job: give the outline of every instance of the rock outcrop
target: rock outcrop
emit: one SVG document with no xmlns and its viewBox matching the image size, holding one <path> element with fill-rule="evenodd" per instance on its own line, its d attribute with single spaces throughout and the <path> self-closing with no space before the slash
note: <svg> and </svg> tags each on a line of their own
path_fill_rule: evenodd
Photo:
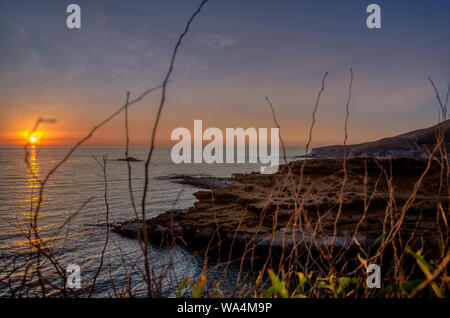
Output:
<svg viewBox="0 0 450 318">
<path fill-rule="evenodd" d="M 137 231 L 144 229 L 156 244 L 177 237 L 190 246 L 207 247 L 213 240 L 244 248 L 250 241 L 261 247 L 282 247 L 287 248 L 297 242 L 310 244 L 314 241 L 327 246 L 333 239 L 336 245 L 346 246 L 354 244 L 352 237 L 357 228 L 359 242 L 369 244 L 391 227 L 391 221 L 398 221 L 405 204 L 412 195 L 415 184 L 427 167 L 428 161 L 424 159 L 380 159 L 356 158 L 347 160 L 346 169 L 347 178 L 342 194 L 342 209 L 337 225 L 337 234 L 333 236 L 336 217 L 339 209 L 340 193 L 344 176 L 343 160 L 331 159 L 308 159 L 301 174 L 303 161 L 298 161 L 282 166 L 276 174 L 266 175 L 255 173 L 240 176 L 239 180 L 224 188 L 211 191 L 199 191 L 194 194 L 198 201 L 187 211 L 169 211 L 149 220 L 145 224 L 129 221 L 114 226 L 114 231 L 130 237 L 137 237 Z M 432 163 L 404 218 L 401 233 L 405 238 L 414 231 L 423 238 L 433 234 L 432 228 L 435 220 L 438 203 L 448 204 L 448 194 L 446 189 L 440 189 L 441 171 L 438 163 Z M 386 212 L 389 205 L 392 211 Z"/>
<path fill-rule="evenodd" d="M 346 153 L 349 158 L 365 157 L 388 158 L 427 158 L 435 146 L 438 134 L 443 133 L 446 142 L 445 147 L 448 153 L 450 149 L 450 129 L 450 119 L 432 127 L 418 130 L 396 136 L 381 139 L 376 141 L 346 146 Z M 344 157 L 344 149 L 343 145 L 329 146 L 314 148 L 308 156 L 310 158 L 333 158 L 340 159 Z"/>
</svg>

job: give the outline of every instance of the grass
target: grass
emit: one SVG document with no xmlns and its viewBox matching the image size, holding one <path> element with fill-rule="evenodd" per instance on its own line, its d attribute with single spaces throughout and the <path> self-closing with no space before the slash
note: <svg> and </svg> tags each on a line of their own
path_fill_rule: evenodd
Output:
<svg viewBox="0 0 450 318">
<path fill-rule="evenodd" d="M 218 223 L 206 250 L 192 255 L 204 261 L 203 273 L 197 277 L 176 277 L 177 285 L 173 292 L 178 297 L 252 297 L 259 298 L 274 297 L 291 298 L 356 297 L 445 297 L 449 295 L 450 283 L 448 264 L 450 260 L 448 219 L 450 208 L 449 174 L 450 170 L 446 149 L 445 133 L 447 129 L 446 125 L 436 135 L 436 146 L 429 151 L 426 167 L 414 184 L 410 196 L 402 203 L 396 201 L 392 171 L 380 164 L 380 175 L 370 194 L 367 188 L 367 169 L 361 176 L 365 190 L 361 218 L 354 230 L 352 237 L 358 248 L 356 254 L 345 247 L 339 247 L 335 244 L 341 215 L 344 208 L 344 191 L 347 180 L 347 156 L 343 158 L 343 176 L 341 190 L 336 198 L 337 212 L 333 224 L 334 239 L 330 246 L 320 248 L 320 235 L 330 233 L 324 226 L 322 220 L 336 211 L 316 211 L 318 215 L 314 221 L 305 207 L 304 178 L 308 160 L 303 161 L 299 170 L 295 171 L 291 163 L 286 163 L 284 177 L 279 179 L 266 199 L 267 203 L 260 211 L 260 227 L 265 216 L 270 216 L 269 206 L 272 200 L 278 193 L 287 192 L 292 196 L 293 207 L 289 223 L 292 230 L 307 229 L 314 234 L 310 245 L 306 244 L 293 235 L 294 246 L 280 255 L 273 255 L 271 247 L 263 259 L 255 253 L 256 236 L 250 239 L 239 254 L 232 253 L 235 239 L 229 248 L 228 257 L 225 261 L 215 259 L 210 252 L 221 248 L 220 224 Z M 131 179 L 131 165 L 127 162 L 130 207 L 134 212 L 137 224 L 146 225 L 146 199 L 149 182 L 149 165 L 154 148 L 154 140 L 160 116 L 164 108 L 168 87 L 178 51 L 194 20 L 208 1 L 201 2 L 189 19 L 174 48 L 166 75 L 161 84 L 144 92 L 133 100 L 127 91 L 125 104 L 115 112 L 97 125 L 64 156 L 43 179 L 37 176 L 30 162 L 29 150 L 30 144 L 24 145 L 25 159 L 30 174 L 39 186 L 37 204 L 30 207 L 30 217 L 26 228 L 17 228 L 28 241 L 28 248 L 18 252 L 3 264 L 0 273 L 0 285 L 8 287 L 10 297 L 90 297 L 95 295 L 97 278 L 101 272 L 109 271 L 109 276 L 113 286 L 113 297 L 132 297 L 136 295 L 133 277 L 137 276 L 146 283 L 146 297 L 160 297 L 174 270 L 174 264 L 172 260 L 161 268 L 151 251 L 150 246 L 155 246 L 146 231 L 136 231 L 141 255 L 136 259 L 130 259 L 118 247 L 125 273 L 124 278 L 120 283 L 114 280 L 105 258 L 105 251 L 108 244 L 110 225 L 106 227 L 105 244 L 98 267 L 93 277 L 85 279 L 85 286 L 81 291 L 66 289 L 66 265 L 57 251 L 64 250 L 57 242 L 47 240 L 41 236 L 39 220 L 44 200 L 52 194 L 47 192 L 47 185 L 52 176 L 69 159 L 76 149 L 90 138 L 113 118 L 124 112 L 126 137 L 125 157 L 128 157 L 128 112 L 131 105 L 139 102 L 150 93 L 162 92 L 155 123 L 153 127 L 144 172 L 145 177 L 141 207 L 137 206 Z M 405 221 L 417 196 L 433 164 L 440 167 L 439 202 L 436 202 L 434 234 L 436 242 L 425 242 L 414 231 L 405 238 L 403 232 Z M 383 191 L 389 195 L 385 208 L 385 216 L 378 239 L 370 246 L 366 246 L 357 240 L 360 227 L 370 213 L 371 205 L 379 192 L 378 187 L 383 181 L 386 187 Z M 368 269 L 371 264 L 379 264 L 382 269 L 382 288 L 367 288 Z M 306 149 L 310 146 L 321 96 L 324 92 L 328 73 L 324 74 L 314 107 Z M 352 69 L 346 108 L 344 149 L 347 142 L 353 74 Z M 439 103 L 441 119 L 446 120 L 449 89 L 444 103 L 435 85 L 430 78 Z M 108 182 L 105 159 L 100 164 L 103 171 L 106 213 L 105 217 L 108 224 Z M 182 240 L 176 238 L 158 246 L 162 249 L 167 249 L 173 254 Z M 238 277 L 231 279 L 226 276 L 230 264 L 239 264 Z M 276 235 L 279 207 L 276 205 L 272 218 L 273 229 L 272 238 Z M 61 232 L 85 206 L 85 202 L 61 225 Z M 216 281 L 211 269 L 224 268 L 224 280 Z M 280 129 L 271 100 L 266 96 L 276 125 Z M 30 135 L 42 124 L 50 121 L 39 118 Z M 244 264 L 250 264 L 254 271 L 243 271 Z M 283 153 L 285 158 L 284 141 L 282 141 Z M 242 224 L 235 231 L 236 237 Z M 71 235 L 68 230 L 65 240 Z"/>
</svg>

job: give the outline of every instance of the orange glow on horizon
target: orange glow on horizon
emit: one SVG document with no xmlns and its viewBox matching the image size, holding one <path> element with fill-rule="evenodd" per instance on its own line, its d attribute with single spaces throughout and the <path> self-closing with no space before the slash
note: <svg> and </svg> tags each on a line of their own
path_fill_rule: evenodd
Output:
<svg viewBox="0 0 450 318">
<path fill-rule="evenodd" d="M 36 131 L 30 134 L 29 132 L 25 132 L 27 140 L 29 144 L 34 145 L 41 143 L 43 138 L 44 133 L 40 131 Z"/>
</svg>

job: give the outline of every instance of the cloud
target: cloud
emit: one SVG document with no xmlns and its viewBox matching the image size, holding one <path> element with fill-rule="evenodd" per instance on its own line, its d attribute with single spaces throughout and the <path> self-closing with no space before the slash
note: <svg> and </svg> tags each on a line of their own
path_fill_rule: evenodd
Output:
<svg viewBox="0 0 450 318">
<path fill-rule="evenodd" d="M 194 46 L 197 48 L 205 48 L 220 49 L 236 45 L 239 42 L 235 39 L 234 39 L 218 34 L 203 33 L 195 38 L 194 41 Z"/>
</svg>

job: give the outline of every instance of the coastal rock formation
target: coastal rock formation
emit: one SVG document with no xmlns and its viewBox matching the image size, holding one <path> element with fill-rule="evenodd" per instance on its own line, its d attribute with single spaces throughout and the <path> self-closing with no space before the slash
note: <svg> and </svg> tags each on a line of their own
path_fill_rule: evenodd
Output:
<svg viewBox="0 0 450 318">
<path fill-rule="evenodd" d="M 441 131 L 445 131 L 445 146 L 447 153 L 450 149 L 450 129 L 449 131 L 450 120 L 448 120 L 432 127 L 413 131 L 392 137 L 384 138 L 376 141 L 346 146 L 347 158 L 365 157 L 388 158 L 425 158 L 429 157 L 429 152 L 432 151 L 436 144 L 436 137 Z M 344 157 L 344 150 L 343 145 L 329 146 L 314 148 L 308 156 L 310 158 L 333 158 L 340 159 Z"/>
<path fill-rule="evenodd" d="M 427 168 L 428 160 L 402 158 L 389 160 L 381 159 L 356 158 L 347 160 L 345 171 L 342 159 L 313 159 L 305 161 L 298 161 L 282 166 L 276 174 L 266 175 L 255 173 L 240 176 L 236 182 L 224 188 L 211 191 L 199 191 L 194 194 L 198 201 L 187 211 L 169 211 L 145 222 L 145 229 L 153 242 L 158 243 L 166 239 L 180 238 L 189 246 L 209 246 L 211 242 L 219 242 L 244 247 L 251 242 L 262 247 L 290 247 L 296 242 L 313 243 L 328 245 L 333 240 L 336 245 L 347 246 L 354 244 L 353 236 L 358 229 L 357 239 L 363 244 L 370 244 L 385 231 L 389 232 L 393 223 L 403 218 L 401 233 L 406 239 L 413 231 L 422 238 L 432 235 L 438 203 L 448 204 L 448 193 L 446 188 L 440 188 L 441 170 L 437 162 L 432 162 L 411 204 L 405 205 L 412 196 L 415 184 Z M 113 227 L 114 231 L 130 237 L 136 237 L 138 229 L 142 230 L 144 225 L 135 221 L 126 221 Z M 347 180 L 342 188 L 345 175 Z M 337 233 L 333 237 L 335 226 Z M 335 223 L 337 214 L 340 218 Z"/>
</svg>

